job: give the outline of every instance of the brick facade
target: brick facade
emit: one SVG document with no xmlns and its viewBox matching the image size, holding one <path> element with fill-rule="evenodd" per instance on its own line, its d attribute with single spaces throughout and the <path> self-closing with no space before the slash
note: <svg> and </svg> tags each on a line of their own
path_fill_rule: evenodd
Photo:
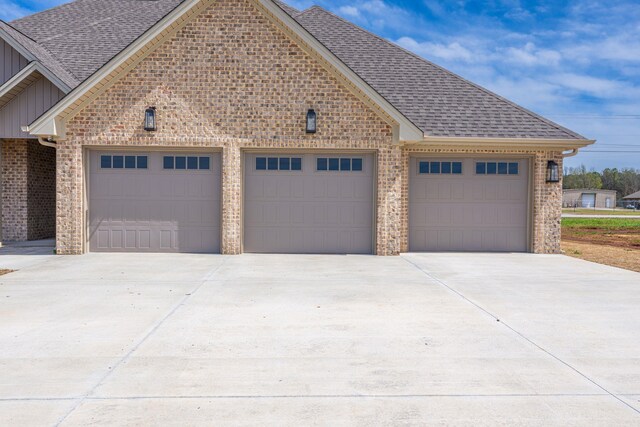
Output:
<svg viewBox="0 0 640 427">
<path fill-rule="evenodd" d="M 28 177 L 27 185 L 28 197 L 27 203 L 28 213 L 27 225 L 28 233 L 28 240 L 46 239 L 55 237 L 56 224 L 56 194 L 55 190 L 56 184 L 56 153 L 54 148 L 44 146 L 32 140 L 28 144 L 28 165 L 27 169 Z"/>
<path fill-rule="evenodd" d="M 226 254 L 240 254 L 242 247 L 242 151 L 248 149 L 297 149 L 366 150 L 378 153 L 376 254 L 393 256 L 407 247 L 407 152 L 393 142 L 392 127 L 272 24 L 248 1 L 221 0 L 193 20 L 67 123 L 67 139 L 58 143 L 57 202 L 57 249 L 61 254 L 75 254 L 84 252 L 84 149 L 91 146 L 192 147 L 218 149 L 222 150 L 222 251 Z M 542 187 L 536 193 L 540 197 L 536 211 L 536 222 L 544 231 L 536 229 L 537 251 L 554 251 L 559 242 L 553 242 L 556 219 L 546 217 L 554 213 L 547 196 L 556 196 Z M 149 105 L 157 108 L 158 132 L 144 132 L 142 124 L 144 111 Z M 318 133 L 311 135 L 305 134 L 305 114 L 310 107 L 318 113 Z M 545 157 L 544 153 L 532 153 L 537 157 Z"/>
<path fill-rule="evenodd" d="M 2 239 L 6 242 L 33 240 L 55 237 L 55 188 L 56 172 L 55 150 L 41 145 L 35 140 L 18 139 L 16 140 L 2 140 L 1 144 L 2 172 Z"/>
</svg>

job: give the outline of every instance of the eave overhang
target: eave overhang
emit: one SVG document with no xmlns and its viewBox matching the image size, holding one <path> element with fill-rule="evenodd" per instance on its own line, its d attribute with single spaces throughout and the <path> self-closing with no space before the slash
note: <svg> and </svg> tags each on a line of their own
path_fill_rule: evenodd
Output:
<svg viewBox="0 0 640 427">
<path fill-rule="evenodd" d="M 440 137 L 428 136 L 418 141 L 405 142 L 401 145 L 414 148 L 428 148 L 436 150 L 466 149 L 470 150 L 477 149 L 523 150 L 538 151 L 554 151 L 577 150 L 593 144 L 597 141 L 586 139 L 552 139 L 530 138 L 501 138 L 479 137 Z"/>
<path fill-rule="evenodd" d="M 67 94 L 71 89 L 52 75 L 48 69 L 44 67 L 38 62 L 31 62 L 24 68 L 17 73 L 0 87 L 0 109 L 8 103 L 25 89 L 39 79 L 45 77 L 61 90 Z"/>
</svg>

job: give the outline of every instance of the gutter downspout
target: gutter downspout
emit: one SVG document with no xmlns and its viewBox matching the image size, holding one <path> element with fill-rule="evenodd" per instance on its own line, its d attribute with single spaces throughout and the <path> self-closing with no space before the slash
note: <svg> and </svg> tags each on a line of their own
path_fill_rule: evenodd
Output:
<svg viewBox="0 0 640 427">
<path fill-rule="evenodd" d="M 38 141 L 41 145 L 53 148 L 57 148 L 57 145 L 53 138 L 51 137 L 45 139 L 45 138 L 38 136 Z M 21 126 L 21 128 L 22 132 L 29 133 L 30 129 L 29 126 Z"/>
<path fill-rule="evenodd" d="M 575 148 L 576 149 L 572 149 L 571 152 L 567 153 L 562 153 L 563 158 L 567 158 L 575 156 L 579 153 L 579 149 Z"/>
<path fill-rule="evenodd" d="M 57 145 L 55 141 L 54 142 L 52 138 L 43 139 L 45 138 L 39 137 L 38 136 L 38 141 L 41 145 L 49 147 L 56 149 L 57 147 Z"/>
</svg>

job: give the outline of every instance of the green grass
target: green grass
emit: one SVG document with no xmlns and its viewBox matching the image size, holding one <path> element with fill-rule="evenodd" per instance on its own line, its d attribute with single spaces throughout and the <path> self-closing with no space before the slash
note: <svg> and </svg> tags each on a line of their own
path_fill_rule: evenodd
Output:
<svg viewBox="0 0 640 427">
<path fill-rule="evenodd" d="M 635 216 L 640 216 L 640 211 L 634 210 L 626 210 L 622 209 L 614 210 L 605 210 L 578 208 L 564 208 L 562 212 L 566 214 L 585 215 L 597 215 L 620 216 L 625 216 L 630 215 Z"/>
<path fill-rule="evenodd" d="M 640 228 L 640 219 L 632 218 L 562 218 L 562 226 L 571 229 L 597 229 L 616 230 Z"/>
</svg>

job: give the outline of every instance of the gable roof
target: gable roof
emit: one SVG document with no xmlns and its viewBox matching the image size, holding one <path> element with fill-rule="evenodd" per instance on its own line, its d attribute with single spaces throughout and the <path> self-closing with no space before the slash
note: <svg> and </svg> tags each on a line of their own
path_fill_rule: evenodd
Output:
<svg viewBox="0 0 640 427">
<path fill-rule="evenodd" d="M 29 61 L 36 61 L 41 64 L 43 68 L 47 70 L 45 73 L 46 77 L 62 90 L 67 93 L 80 82 L 63 67 L 61 63 L 48 51 L 42 46 L 12 26 L 0 20 L 0 36 L 12 46 Z"/>
<path fill-rule="evenodd" d="M 623 197 L 623 199 L 640 199 L 640 191 L 633 193 L 627 196 Z"/>
<path fill-rule="evenodd" d="M 0 109 L 2 108 L 29 86 L 40 78 L 49 74 L 39 62 L 34 61 L 30 63 L 2 85 L 0 87 Z"/>
<path fill-rule="evenodd" d="M 184 0 L 159 0 L 151 1 L 129 0 L 78 0 L 10 22 L 12 26 L 32 39 L 37 44 L 51 53 L 75 78 L 74 87 L 86 79 L 180 4 Z"/>
<path fill-rule="evenodd" d="M 317 6 L 301 12 L 279 0 L 255 0 L 263 7 L 273 8 L 267 12 L 279 15 L 279 19 L 299 34 L 305 33 L 302 41 L 335 60 L 339 71 L 352 81 L 357 81 L 371 90 L 371 98 L 379 105 L 384 105 L 397 112 L 409 127 L 417 129 L 427 138 L 489 140 L 487 139 L 566 142 L 568 146 L 582 146 L 592 143 L 580 135 L 523 108 L 345 20 Z M 95 76 L 100 69 L 140 39 L 178 7 L 197 0 L 77 0 L 52 9 L 14 21 L 11 24 L 55 55 L 79 81 Z"/>
<path fill-rule="evenodd" d="M 547 139 L 585 139 L 582 136 L 535 114 L 511 102 L 353 24 L 319 7 L 315 6 L 296 16 L 297 20 L 341 59 L 424 131 L 427 136 L 452 137 L 536 138 Z"/>
</svg>

